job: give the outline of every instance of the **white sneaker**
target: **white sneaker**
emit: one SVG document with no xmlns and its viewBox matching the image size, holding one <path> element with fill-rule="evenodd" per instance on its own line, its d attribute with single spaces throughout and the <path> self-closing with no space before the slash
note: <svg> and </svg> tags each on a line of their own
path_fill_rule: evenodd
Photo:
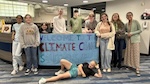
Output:
<svg viewBox="0 0 150 84">
<path fill-rule="evenodd" d="M 34 67 L 32 65 L 31 71 L 34 71 Z"/>
<path fill-rule="evenodd" d="M 57 75 L 65 73 L 65 71 L 61 70 L 57 71 L 59 72 L 55 72 L 55 75 Z"/>
<path fill-rule="evenodd" d="M 17 74 L 18 71 L 17 70 L 13 70 L 11 73 L 11 75 L 13 75 Z"/>
<path fill-rule="evenodd" d="M 19 66 L 19 71 L 22 71 L 24 68 L 24 66 Z"/>
<path fill-rule="evenodd" d="M 38 69 L 36 68 L 34 69 L 33 70 L 34 74 L 38 74 Z"/>
<path fill-rule="evenodd" d="M 106 69 L 103 69 L 103 72 L 106 72 Z"/>
<path fill-rule="evenodd" d="M 46 83 L 46 79 L 45 78 L 41 78 L 39 81 L 39 84 L 45 84 Z"/>
<path fill-rule="evenodd" d="M 109 68 L 108 67 L 107 72 L 111 72 L 111 68 Z"/>
</svg>

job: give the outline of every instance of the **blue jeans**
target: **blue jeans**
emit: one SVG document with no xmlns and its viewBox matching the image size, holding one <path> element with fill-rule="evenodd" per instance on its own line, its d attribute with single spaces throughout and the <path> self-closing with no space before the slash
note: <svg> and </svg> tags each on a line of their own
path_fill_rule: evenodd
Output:
<svg viewBox="0 0 150 84">
<path fill-rule="evenodd" d="M 114 66 L 116 66 L 118 62 L 118 67 L 121 67 L 122 56 L 122 52 L 124 48 L 125 43 L 124 45 L 125 39 L 115 39 L 115 47 L 114 60 Z"/>
<path fill-rule="evenodd" d="M 26 55 L 26 59 L 27 69 L 31 69 L 32 68 L 32 64 L 34 68 L 38 68 L 37 54 L 37 47 L 28 47 L 24 49 Z"/>
<path fill-rule="evenodd" d="M 101 65 L 102 69 L 106 69 L 111 68 L 111 64 L 112 54 L 111 50 L 107 49 L 109 39 L 100 39 L 100 43 L 101 57 Z"/>
</svg>

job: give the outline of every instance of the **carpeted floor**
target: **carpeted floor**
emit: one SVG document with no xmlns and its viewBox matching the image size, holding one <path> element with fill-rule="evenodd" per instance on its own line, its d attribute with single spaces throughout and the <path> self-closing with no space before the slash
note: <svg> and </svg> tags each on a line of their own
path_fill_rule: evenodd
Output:
<svg viewBox="0 0 150 84">
<path fill-rule="evenodd" d="M 81 77 L 70 79 L 65 80 L 61 80 L 56 82 L 46 83 L 49 84 L 150 84 L 150 56 L 141 56 L 141 67 L 140 65 L 141 73 L 141 77 L 137 77 L 135 73 L 131 70 L 127 70 L 124 68 L 120 70 L 113 68 L 111 73 L 103 73 L 103 77 L 101 78 L 90 77 L 86 78 L 81 78 Z M 5 62 L 1 60 L 0 61 L 0 84 L 38 84 L 38 80 L 42 77 L 48 78 L 49 77 L 53 76 L 55 71 L 59 70 L 57 69 L 39 69 L 39 73 L 38 75 L 34 75 L 32 72 L 29 76 L 25 76 L 24 74 L 25 70 L 21 72 L 14 76 L 10 75 L 12 69 L 12 65 Z"/>
</svg>

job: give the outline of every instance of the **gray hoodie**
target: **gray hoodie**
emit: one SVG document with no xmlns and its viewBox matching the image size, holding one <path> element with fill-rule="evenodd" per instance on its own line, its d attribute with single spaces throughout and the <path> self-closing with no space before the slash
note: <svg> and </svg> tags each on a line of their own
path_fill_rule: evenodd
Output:
<svg viewBox="0 0 150 84">
<path fill-rule="evenodd" d="M 21 48 L 34 47 L 35 47 L 39 46 L 40 42 L 40 36 L 38 27 L 33 23 L 28 24 L 26 23 L 22 25 L 19 31 L 19 36 L 20 34 L 19 39 L 21 46 Z"/>
</svg>

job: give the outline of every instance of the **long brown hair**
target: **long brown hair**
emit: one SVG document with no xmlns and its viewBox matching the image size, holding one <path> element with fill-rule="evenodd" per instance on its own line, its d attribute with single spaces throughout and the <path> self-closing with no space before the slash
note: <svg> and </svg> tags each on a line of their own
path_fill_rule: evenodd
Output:
<svg viewBox="0 0 150 84">
<path fill-rule="evenodd" d="M 113 21 L 113 16 L 116 14 L 117 14 L 118 18 L 116 22 L 117 26 L 118 24 L 118 28 L 123 28 L 123 23 L 120 18 L 119 14 L 117 13 L 114 13 L 112 16 L 111 22 L 114 23 L 115 23 L 114 19 Z"/>
<path fill-rule="evenodd" d="M 106 15 L 107 17 L 107 22 L 110 27 L 110 33 L 112 31 L 112 27 L 110 21 L 109 23 L 108 15 L 106 13 L 102 13 L 100 17 L 101 22 L 102 20 L 101 19 L 103 15 Z"/>
</svg>

